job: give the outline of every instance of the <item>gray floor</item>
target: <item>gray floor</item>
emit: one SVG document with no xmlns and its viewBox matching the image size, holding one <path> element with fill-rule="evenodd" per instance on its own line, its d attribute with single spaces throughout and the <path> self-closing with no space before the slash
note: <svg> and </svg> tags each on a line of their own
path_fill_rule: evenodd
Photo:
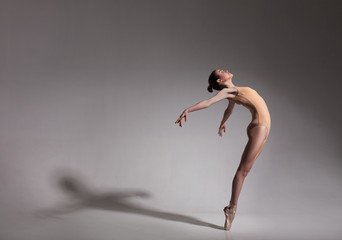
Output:
<svg viewBox="0 0 342 240">
<path fill-rule="evenodd" d="M 52 209 L 30 213 L 17 213 L 16 216 L 12 214 L 1 228 L 0 240 L 38 240 L 42 239 L 57 240 L 75 240 L 79 239 L 86 240 L 94 239 L 98 240 L 129 239 L 147 239 L 151 240 L 170 239 L 251 239 L 255 240 L 260 239 L 297 239 L 342 239 L 341 217 L 334 213 L 318 214 L 251 214 L 241 213 L 236 216 L 231 231 L 224 231 L 222 227 L 224 220 L 223 212 L 211 213 L 180 213 L 151 210 L 123 212 L 125 210 L 117 211 L 85 209 L 70 210 Z"/>
</svg>

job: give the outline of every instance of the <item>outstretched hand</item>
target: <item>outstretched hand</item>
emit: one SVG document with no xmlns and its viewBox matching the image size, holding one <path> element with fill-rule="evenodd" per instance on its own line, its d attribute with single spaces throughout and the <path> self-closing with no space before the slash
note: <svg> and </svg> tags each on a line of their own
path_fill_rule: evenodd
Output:
<svg viewBox="0 0 342 240">
<path fill-rule="evenodd" d="M 222 125 L 220 125 L 218 134 L 220 134 L 218 135 L 222 137 L 222 129 L 225 133 L 226 131 L 226 125 L 224 124 Z"/>
<path fill-rule="evenodd" d="M 185 123 L 187 121 L 187 117 L 188 111 L 185 110 L 176 121 L 175 124 L 179 123 L 179 126 L 182 127 L 182 119 L 185 118 Z"/>
</svg>

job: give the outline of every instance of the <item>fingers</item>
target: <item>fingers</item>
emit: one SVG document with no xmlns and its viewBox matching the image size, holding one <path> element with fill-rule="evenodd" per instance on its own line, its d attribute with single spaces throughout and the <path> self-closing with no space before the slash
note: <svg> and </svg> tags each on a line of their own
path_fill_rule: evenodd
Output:
<svg viewBox="0 0 342 240">
<path fill-rule="evenodd" d="M 179 123 L 179 126 L 182 127 L 182 117 L 183 116 L 179 117 L 175 123 L 175 124 Z"/>
<path fill-rule="evenodd" d="M 182 127 L 182 118 L 185 118 L 185 123 L 187 120 L 187 113 L 185 112 L 184 111 L 180 117 L 179 117 L 175 123 L 175 124 L 179 123 L 179 126 Z"/>
<path fill-rule="evenodd" d="M 181 115 L 176 121 L 175 124 L 179 123 L 181 121 L 182 117 Z"/>
<path fill-rule="evenodd" d="M 218 134 L 220 134 L 218 135 L 222 137 L 222 129 L 225 133 L 226 131 L 226 126 L 224 125 L 222 126 L 220 126 Z"/>
</svg>

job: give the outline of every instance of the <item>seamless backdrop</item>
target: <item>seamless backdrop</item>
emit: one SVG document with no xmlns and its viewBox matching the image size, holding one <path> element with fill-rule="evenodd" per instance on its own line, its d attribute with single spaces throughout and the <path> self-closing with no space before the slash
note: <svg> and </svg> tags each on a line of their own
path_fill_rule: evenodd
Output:
<svg viewBox="0 0 342 240">
<path fill-rule="evenodd" d="M 181 128 L 173 124 L 185 108 L 214 95 L 206 91 L 209 73 L 216 68 L 227 69 L 234 74 L 233 82 L 238 86 L 249 86 L 257 90 L 268 104 L 272 121 L 270 134 L 264 149 L 246 179 L 239 200 L 239 212 L 314 212 L 323 205 L 327 214 L 341 212 L 341 112 L 340 108 L 342 20 L 340 1 L 153 1 L 35 1 L 1 0 L 0 5 L 0 132 L 0 213 L 2 217 L 0 229 L 8 229 L 18 217 L 26 216 L 39 209 L 53 206 L 64 201 L 70 194 L 65 188 L 74 193 L 82 189 L 87 192 L 108 192 L 141 191 L 133 200 L 142 205 L 175 212 L 217 212 L 228 203 L 231 191 L 231 183 L 247 140 L 246 128 L 251 119 L 249 111 L 238 104 L 227 124 L 227 131 L 221 139 L 217 133 L 227 102 L 219 102 L 207 109 L 190 113 L 187 123 Z"/>
</svg>

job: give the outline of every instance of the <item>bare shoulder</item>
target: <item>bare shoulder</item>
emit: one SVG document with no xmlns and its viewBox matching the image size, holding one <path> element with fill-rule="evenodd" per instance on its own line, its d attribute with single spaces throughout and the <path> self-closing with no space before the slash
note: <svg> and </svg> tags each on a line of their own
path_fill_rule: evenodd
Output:
<svg viewBox="0 0 342 240">
<path fill-rule="evenodd" d="M 235 87 L 230 87 L 232 88 L 228 88 L 230 92 L 231 93 L 236 95 L 238 93 L 238 89 Z"/>
<path fill-rule="evenodd" d="M 229 94 L 236 94 L 238 92 L 237 88 L 233 87 L 229 88 L 224 88 L 221 90 L 219 91 L 222 92 Z"/>
<path fill-rule="evenodd" d="M 214 103 L 215 103 L 224 99 L 231 99 L 235 97 L 235 93 L 234 95 L 235 90 L 231 88 L 223 88 L 223 89 L 219 91 L 216 95 L 207 100 L 209 106 Z"/>
<path fill-rule="evenodd" d="M 220 91 L 224 91 L 227 96 L 228 101 L 229 100 L 233 100 L 236 96 L 238 93 L 238 89 L 234 87 L 230 87 L 232 88 L 225 88 Z"/>
</svg>

